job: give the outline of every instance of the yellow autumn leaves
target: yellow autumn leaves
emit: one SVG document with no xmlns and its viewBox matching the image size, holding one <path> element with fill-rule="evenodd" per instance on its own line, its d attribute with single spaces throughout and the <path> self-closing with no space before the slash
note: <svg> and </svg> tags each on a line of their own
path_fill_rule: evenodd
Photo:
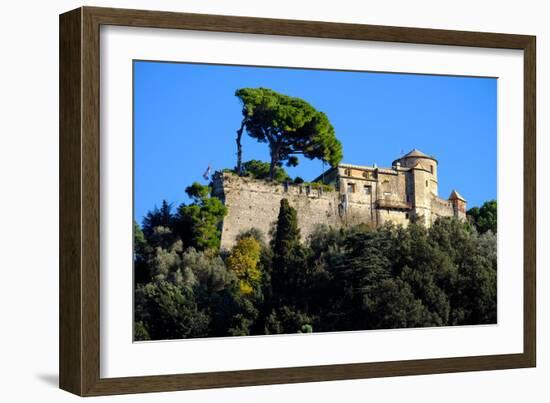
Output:
<svg viewBox="0 0 550 403">
<path fill-rule="evenodd" d="M 261 244 L 253 237 L 245 237 L 238 240 L 226 261 L 227 267 L 234 272 L 238 279 L 240 292 L 244 295 L 250 295 L 260 283 L 262 275 L 259 265 L 261 253 Z"/>
</svg>

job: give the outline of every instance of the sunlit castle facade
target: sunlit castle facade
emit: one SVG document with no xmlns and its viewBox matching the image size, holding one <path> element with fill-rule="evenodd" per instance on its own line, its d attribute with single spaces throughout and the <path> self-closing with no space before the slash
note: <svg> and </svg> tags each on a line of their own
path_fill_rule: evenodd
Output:
<svg viewBox="0 0 550 403">
<path fill-rule="evenodd" d="M 301 235 L 304 241 L 320 224 L 335 228 L 360 224 L 365 224 L 377 227 L 389 223 L 406 226 L 412 220 L 422 223 L 428 228 L 438 217 L 454 217 L 462 220 L 466 220 L 466 201 L 456 190 L 452 191 L 448 199 L 441 199 L 438 194 L 438 160 L 415 149 L 392 162 L 392 167 L 362 166 L 343 163 L 328 170 L 312 181 L 332 185 L 333 191 L 323 190 L 322 187 L 304 184 L 281 184 L 218 172 L 213 177 L 213 194 L 221 200 L 229 210 L 223 222 L 221 244 L 222 248 L 231 248 L 240 232 L 255 228 L 269 238 L 270 231 L 277 219 L 281 199 L 286 198 L 291 206 L 296 209 Z"/>
<path fill-rule="evenodd" d="M 341 196 L 340 209 L 344 215 L 359 216 L 369 216 L 370 222 L 378 226 L 388 221 L 398 224 L 407 224 L 412 218 L 429 226 L 439 217 L 455 217 L 461 219 L 466 219 L 466 201 L 456 190 L 452 191 L 448 199 L 441 199 L 438 194 L 438 162 L 433 156 L 429 156 L 415 149 L 393 161 L 391 168 L 342 164 L 330 169 L 314 180 L 333 185 Z"/>
</svg>

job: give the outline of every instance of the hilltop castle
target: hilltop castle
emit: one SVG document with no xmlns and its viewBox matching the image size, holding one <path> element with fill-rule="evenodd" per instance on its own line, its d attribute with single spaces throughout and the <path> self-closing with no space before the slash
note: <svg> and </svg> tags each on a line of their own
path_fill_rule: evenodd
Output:
<svg viewBox="0 0 550 403">
<path fill-rule="evenodd" d="M 328 170 L 312 182 L 332 185 L 333 191 L 323 190 L 322 186 L 287 184 L 282 184 L 242 177 L 229 173 L 215 173 L 213 181 L 213 195 L 221 199 L 228 208 L 228 213 L 223 222 L 221 242 L 221 248 L 229 248 L 233 245 L 238 234 L 252 228 L 260 230 L 267 238 L 272 225 L 277 220 L 281 198 L 286 198 L 291 206 L 297 210 L 298 221 L 302 237 L 306 239 L 317 226 L 322 224 L 334 227 L 340 227 L 364 223 L 376 226 L 389 222 L 406 226 L 413 218 L 429 227 L 438 217 L 455 217 L 461 219 L 466 219 L 466 200 L 454 189 L 447 200 L 438 197 L 438 160 L 415 149 L 394 161 L 391 168 L 342 164 Z"/>
</svg>

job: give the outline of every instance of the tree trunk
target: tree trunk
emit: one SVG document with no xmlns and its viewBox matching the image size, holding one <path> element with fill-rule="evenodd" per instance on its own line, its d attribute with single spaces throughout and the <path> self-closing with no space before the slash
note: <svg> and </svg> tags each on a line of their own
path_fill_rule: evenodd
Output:
<svg viewBox="0 0 550 403">
<path fill-rule="evenodd" d="M 237 145 L 237 162 L 236 171 L 239 176 L 243 175 L 242 174 L 242 145 L 241 143 L 242 135 L 245 125 L 245 119 L 243 119 L 243 120 L 240 127 L 237 131 L 236 143 Z"/>
<path fill-rule="evenodd" d="M 275 170 L 279 161 L 279 155 L 281 146 L 276 143 L 270 146 L 271 150 L 271 154 L 270 173 L 270 180 L 274 180 Z"/>
</svg>

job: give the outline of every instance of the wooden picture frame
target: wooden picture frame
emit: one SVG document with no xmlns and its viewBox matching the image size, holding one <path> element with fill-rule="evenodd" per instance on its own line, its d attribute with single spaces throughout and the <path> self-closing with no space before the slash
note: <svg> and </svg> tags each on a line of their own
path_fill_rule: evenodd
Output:
<svg viewBox="0 0 550 403">
<path fill-rule="evenodd" d="M 86 7 L 82 7 L 60 15 L 60 327 L 60 388 L 78 395 L 87 396 L 305 382 L 517 368 L 534 367 L 536 363 L 536 303 L 535 286 L 536 248 L 536 197 L 535 78 L 536 42 L 534 36 L 319 22 L 240 17 Z M 292 36 L 458 46 L 524 50 L 524 238 L 523 253 L 524 259 L 523 354 L 512 354 L 300 367 L 116 378 L 100 378 L 99 256 L 100 230 L 99 113 L 100 109 L 99 84 L 100 25 L 107 25 Z"/>
</svg>

